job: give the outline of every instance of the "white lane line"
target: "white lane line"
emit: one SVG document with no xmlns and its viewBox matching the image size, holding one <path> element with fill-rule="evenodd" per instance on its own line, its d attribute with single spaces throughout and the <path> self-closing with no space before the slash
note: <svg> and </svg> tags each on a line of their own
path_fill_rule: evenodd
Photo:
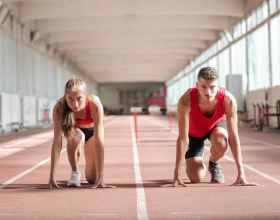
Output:
<svg viewBox="0 0 280 220">
<path fill-rule="evenodd" d="M 34 166 L 29 169 L 24 171 L 16 176 L 8 180 L 2 184 L 0 184 L 0 190 L 5 188 L 19 179 L 28 174 L 32 172 L 43 165 L 50 161 L 51 157 L 48 157 L 48 158 L 40 162 Z M 53 133 L 51 132 L 47 132 L 42 134 L 36 135 L 31 136 L 34 138 L 39 137 L 49 136 L 50 133 Z M 22 143 L 30 140 L 31 139 L 21 139 L 17 142 L 12 144 L 14 144 L 17 145 Z M 104 125 L 104 127 L 113 122 L 115 118 L 114 118 L 108 122 Z M 66 151 L 66 148 L 65 148 L 60 152 L 63 153 Z"/>
<path fill-rule="evenodd" d="M 243 163 L 243 167 L 262 177 L 273 182 L 273 183 L 280 184 L 280 180 L 269 175 L 253 167 Z M 226 156 L 224 156 L 224 158 L 231 162 L 235 163 L 234 159 L 230 157 Z M 159 123 L 157 122 L 153 120 L 149 120 L 149 121 L 162 127 L 164 127 Z M 173 130 L 171 130 L 172 133 L 178 135 L 178 132 L 177 132 Z M 210 148 L 208 147 L 205 148 L 210 151 Z M 263 142 L 264 144 L 267 142 Z"/>
<path fill-rule="evenodd" d="M 80 214 L 76 214 L 80 216 L 80 215 L 91 216 L 115 216 L 118 214 L 114 213 L 90 213 L 82 214 L 84 213 Z"/>
<path fill-rule="evenodd" d="M 264 178 L 269 180 L 275 183 L 280 184 L 280 180 L 269 175 L 259 170 L 258 170 L 253 167 L 246 164 L 243 164 L 244 167 L 253 172 Z M 235 163 L 235 162 L 231 157 L 225 156 L 226 159 L 230 161 Z"/>
<path fill-rule="evenodd" d="M 132 116 L 130 122 L 131 126 L 131 134 L 132 140 L 133 154 L 134 166 L 135 180 L 136 184 L 137 204 L 137 214 L 138 220 L 148 220 L 147 210 L 146 206 L 145 195 L 143 184 L 140 167 L 140 163 L 138 153 L 136 139 L 136 135 L 134 129 L 133 120 Z"/>
<path fill-rule="evenodd" d="M 266 142 L 253 139 L 241 136 L 238 136 L 241 138 L 245 140 L 250 141 L 257 143 L 263 144 L 274 148 L 280 149 L 280 146 L 278 145 L 276 145 Z"/>
<path fill-rule="evenodd" d="M 42 133 L 33 135 L 29 135 L 28 138 L 24 137 L 25 138 L 18 138 L 18 139 L 6 142 L 0 143 L 0 148 L 9 148 L 13 147 L 27 143 L 29 143 L 35 140 L 38 141 L 48 140 L 52 138 L 52 132 L 50 131 L 49 131 Z"/>
<path fill-rule="evenodd" d="M 30 139 L 26 139 L 22 140 L 19 140 L 13 143 L 9 144 L 5 144 L 2 148 L 9 148 L 19 145 L 27 143 L 32 140 Z"/>
<path fill-rule="evenodd" d="M 43 144 L 49 143 L 52 140 L 46 140 L 42 139 L 44 140 L 35 140 L 31 141 L 31 139 L 28 144 L 17 144 L 17 147 L 13 146 L 14 147 L 5 147 L 1 148 L 0 146 L 0 159 L 6 157 L 6 156 L 10 156 L 16 153 L 18 153 L 22 151 L 27 150 L 29 148 L 38 147 Z"/>
<path fill-rule="evenodd" d="M 16 176 L 8 180 L 2 184 L 0 186 L 0 190 L 5 188 L 19 179 L 32 172 L 43 165 L 50 161 L 51 157 L 48 157 L 48 158 L 40 162 L 34 166 L 30 168 L 29 169 L 24 171 Z M 61 152 L 62 153 L 64 153 L 66 151 L 65 147 Z"/>
<path fill-rule="evenodd" d="M 192 211 L 188 212 L 172 212 L 168 214 L 171 215 L 179 215 L 194 214 L 201 214 L 199 215 L 204 214 L 224 214 L 224 212 L 204 212 L 204 213 L 200 211 L 198 212 L 199 211 L 195 212 L 197 211 Z"/>
<path fill-rule="evenodd" d="M 54 216 L 115 216 L 118 214 L 114 213 L 82 213 L 66 214 L 59 214 L 55 213 Z M 23 213 L 0 213 L 0 216 L 45 216 L 46 214 Z M 49 213 L 48 214 L 49 216 Z"/>
</svg>

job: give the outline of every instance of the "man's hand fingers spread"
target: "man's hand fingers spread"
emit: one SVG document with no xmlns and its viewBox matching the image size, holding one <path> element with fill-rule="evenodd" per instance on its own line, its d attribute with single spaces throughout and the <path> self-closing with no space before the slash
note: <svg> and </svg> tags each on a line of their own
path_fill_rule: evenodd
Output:
<svg viewBox="0 0 280 220">
<path fill-rule="evenodd" d="M 180 181 L 180 183 L 183 187 L 187 187 L 187 183 L 186 185 L 183 181 Z"/>
</svg>

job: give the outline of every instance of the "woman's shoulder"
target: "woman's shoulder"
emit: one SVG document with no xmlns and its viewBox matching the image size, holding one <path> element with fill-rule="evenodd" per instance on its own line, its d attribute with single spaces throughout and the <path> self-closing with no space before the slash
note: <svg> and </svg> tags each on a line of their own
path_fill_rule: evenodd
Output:
<svg viewBox="0 0 280 220">
<path fill-rule="evenodd" d="M 92 117 L 96 117 L 96 115 L 94 116 L 95 113 L 100 112 L 103 110 L 103 107 L 100 100 L 98 96 L 90 94 L 89 94 L 87 98 L 88 98 L 90 105 L 90 106 Z"/>
<path fill-rule="evenodd" d="M 98 96 L 92 94 L 88 94 L 87 97 L 90 103 L 91 104 L 96 105 L 100 105 L 101 103 L 101 102 Z"/>
<path fill-rule="evenodd" d="M 64 102 L 64 98 L 63 97 L 59 98 L 56 102 L 56 103 L 53 108 L 53 111 L 56 112 L 60 112 L 62 110 Z"/>
</svg>

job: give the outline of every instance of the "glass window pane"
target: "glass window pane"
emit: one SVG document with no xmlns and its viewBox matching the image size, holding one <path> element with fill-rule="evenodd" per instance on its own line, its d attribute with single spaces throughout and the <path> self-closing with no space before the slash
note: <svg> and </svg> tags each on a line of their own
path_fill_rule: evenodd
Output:
<svg viewBox="0 0 280 220">
<path fill-rule="evenodd" d="M 263 20 L 263 16 L 262 9 L 261 7 L 257 9 L 256 12 L 256 17 L 257 23 L 259 23 Z"/>
<path fill-rule="evenodd" d="M 232 70 L 232 74 L 242 74 L 243 88 L 243 92 L 245 93 L 247 87 L 246 60 L 246 42 L 245 38 L 243 38 L 231 46 L 231 50 L 232 54 L 231 56 Z"/>
<path fill-rule="evenodd" d="M 242 34 L 245 34 L 246 32 L 246 22 L 245 18 L 242 22 Z"/>
<path fill-rule="evenodd" d="M 229 49 L 226 49 L 218 55 L 219 66 L 218 70 L 219 76 L 219 80 L 220 84 L 222 87 L 226 87 L 226 83 L 225 85 L 226 79 L 226 74 L 227 76 L 230 72 L 229 53 Z"/>
<path fill-rule="evenodd" d="M 241 36 L 242 30 L 241 31 L 242 26 L 241 28 L 241 23 L 240 22 L 234 27 L 233 32 L 233 37 L 235 38 L 239 38 L 237 37 Z"/>
<path fill-rule="evenodd" d="M 263 19 L 262 20 L 266 19 L 268 16 L 268 5 L 266 1 L 264 1 L 262 5 L 262 12 L 263 18 L 262 16 Z"/>
<path fill-rule="evenodd" d="M 272 52 L 272 80 L 273 85 L 280 85 L 280 67 L 279 63 L 280 59 L 280 40 L 279 42 L 280 36 L 280 17 L 278 14 L 278 16 L 272 19 L 271 22 L 271 38 Z"/>
<path fill-rule="evenodd" d="M 275 12 L 276 12 L 277 7 L 276 2 L 277 4 L 276 0 L 270 0 L 269 3 L 270 10 L 270 14 L 274 13 Z"/>
<path fill-rule="evenodd" d="M 268 56 L 269 56 L 268 51 L 268 29 L 267 24 L 265 24 L 254 32 L 249 35 L 248 36 L 248 56 L 249 78 L 249 89 L 251 90 L 265 87 L 269 86 L 269 70 L 268 65 L 269 67 Z"/>
<path fill-rule="evenodd" d="M 249 31 L 251 28 L 253 28 L 254 24 L 254 20 L 253 17 L 254 13 L 252 13 L 248 16 L 247 21 L 247 26 Z"/>
<path fill-rule="evenodd" d="M 193 79 L 194 71 L 193 71 L 189 74 L 188 78 L 189 76 L 188 80 L 188 84 L 189 88 L 192 88 L 194 86 Z"/>
<path fill-rule="evenodd" d="M 218 60 L 216 55 L 215 57 L 211 58 L 208 62 L 208 66 L 214 67 L 214 68 L 218 69 Z"/>
</svg>

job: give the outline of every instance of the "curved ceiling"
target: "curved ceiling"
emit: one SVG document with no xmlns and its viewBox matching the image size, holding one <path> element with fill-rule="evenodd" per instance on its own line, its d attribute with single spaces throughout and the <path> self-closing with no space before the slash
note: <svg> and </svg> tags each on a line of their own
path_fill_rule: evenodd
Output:
<svg viewBox="0 0 280 220">
<path fill-rule="evenodd" d="M 2 0 L 8 7 L 12 9 L 22 23 L 26 24 L 31 30 L 38 32 L 47 43 L 63 54 L 98 83 L 131 82 L 164 82 L 175 74 L 216 40 L 218 39 L 220 32 L 229 27 L 245 16 L 246 13 L 262 2 L 262 0 L 143 0 Z"/>
</svg>

